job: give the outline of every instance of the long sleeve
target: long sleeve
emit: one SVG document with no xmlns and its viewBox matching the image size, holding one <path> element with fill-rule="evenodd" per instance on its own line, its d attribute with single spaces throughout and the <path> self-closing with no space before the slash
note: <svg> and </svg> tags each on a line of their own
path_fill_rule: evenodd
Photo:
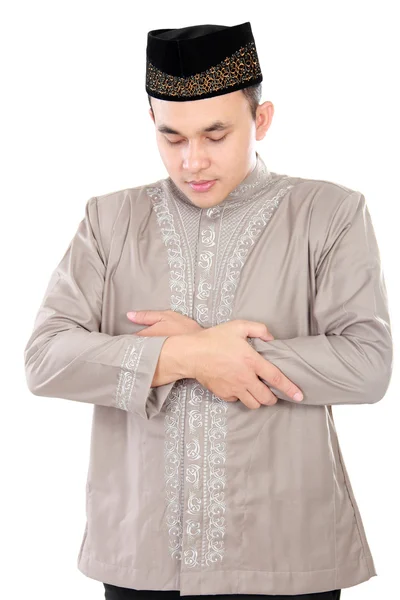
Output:
<svg viewBox="0 0 400 600">
<path fill-rule="evenodd" d="M 358 192 L 352 192 L 340 204 L 335 212 L 326 236 L 321 245 L 321 250 L 315 271 L 315 295 L 310 311 L 315 327 L 316 334 L 288 339 L 276 339 L 268 342 L 255 338 L 251 339 L 253 348 L 278 368 L 303 391 L 304 400 L 297 404 L 322 405 L 375 403 L 384 397 L 391 379 L 393 350 L 386 290 L 377 242 L 368 208 L 363 195 Z M 271 391 L 279 398 L 292 402 L 285 394 L 270 386 Z"/>
<path fill-rule="evenodd" d="M 158 414 L 175 382 L 152 388 L 151 384 L 163 345 L 168 336 L 158 337 L 147 337 L 129 334 L 111 336 L 100 331 L 103 292 L 106 268 L 106 260 L 100 236 L 96 197 L 91 197 L 86 204 L 85 214 L 67 250 L 52 274 L 34 324 L 34 328 L 24 350 L 25 371 L 28 388 L 34 395 L 61 398 L 119 408 L 137 414 L 146 420 Z"/>
</svg>

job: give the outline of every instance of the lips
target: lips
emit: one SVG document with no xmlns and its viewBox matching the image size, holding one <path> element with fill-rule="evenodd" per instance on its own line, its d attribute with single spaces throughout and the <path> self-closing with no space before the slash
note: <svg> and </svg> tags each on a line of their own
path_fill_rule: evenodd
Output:
<svg viewBox="0 0 400 600">
<path fill-rule="evenodd" d="M 215 184 L 216 180 L 203 180 L 201 181 L 194 181 L 188 182 L 188 183 L 192 189 L 193 190 L 197 192 L 205 192 L 207 191 Z"/>
</svg>

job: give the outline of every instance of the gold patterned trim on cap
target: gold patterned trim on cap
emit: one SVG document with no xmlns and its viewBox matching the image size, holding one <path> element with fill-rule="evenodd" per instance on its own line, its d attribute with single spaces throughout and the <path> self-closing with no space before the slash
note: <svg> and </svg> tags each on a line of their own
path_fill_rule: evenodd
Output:
<svg viewBox="0 0 400 600">
<path fill-rule="evenodd" d="M 261 71 L 254 41 L 239 48 L 236 52 L 219 63 L 202 72 L 186 77 L 181 77 L 168 74 L 158 69 L 147 60 L 146 84 L 150 91 L 169 96 L 189 97 L 212 93 L 257 78 L 261 75 Z"/>
</svg>

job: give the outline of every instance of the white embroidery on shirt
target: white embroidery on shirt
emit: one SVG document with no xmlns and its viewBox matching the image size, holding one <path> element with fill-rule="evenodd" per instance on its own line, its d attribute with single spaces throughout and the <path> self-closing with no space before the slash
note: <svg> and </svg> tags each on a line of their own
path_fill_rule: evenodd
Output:
<svg viewBox="0 0 400 600">
<path fill-rule="evenodd" d="M 227 422 L 228 403 L 211 393 L 212 398 L 209 407 L 211 426 L 207 430 L 209 446 L 209 450 L 205 455 L 209 472 L 207 483 L 208 495 L 208 501 L 207 514 L 209 519 L 203 535 L 202 554 L 202 565 L 208 565 L 223 559 L 225 551 L 224 539 L 226 530 L 226 521 L 225 517 L 226 507 L 225 496 L 226 478 L 225 474 Z M 216 297 L 221 299 L 216 315 L 212 323 L 219 324 L 230 320 L 233 308 L 233 303 L 241 272 L 249 253 L 286 193 L 293 185 L 280 189 L 274 197 L 264 202 L 259 210 L 248 219 L 248 224 L 243 234 L 232 235 L 231 240 L 237 239 L 232 253 L 226 262 L 224 256 L 218 258 L 221 263 L 220 273 L 224 272 L 220 294 L 218 286 L 221 278 L 216 276 L 217 289 L 213 291 Z"/>
<path fill-rule="evenodd" d="M 187 519 L 187 527 L 186 529 L 189 549 L 184 554 L 184 560 L 185 564 L 191 567 L 198 566 L 198 552 L 196 548 L 196 540 L 201 537 L 201 523 L 200 518 L 202 506 L 203 495 L 201 475 L 201 464 L 202 456 L 200 452 L 200 442 L 199 433 L 203 426 L 202 407 L 205 390 L 196 380 L 191 389 L 188 412 L 189 417 L 188 422 L 190 435 L 189 440 L 186 444 L 186 453 L 188 464 L 186 471 L 186 481 L 192 486 L 189 490 L 189 497 L 186 512 L 192 517 Z"/>
<path fill-rule="evenodd" d="M 163 191 L 161 187 L 149 187 L 146 192 L 152 200 L 153 206 L 162 235 L 163 240 L 168 252 L 168 259 L 170 270 L 171 309 L 180 312 L 181 314 L 188 315 L 188 309 L 186 300 L 187 292 L 186 269 L 186 261 L 183 255 L 182 250 L 180 237 L 175 228 L 173 216 L 170 211 Z"/>
<path fill-rule="evenodd" d="M 242 269 L 252 249 L 290 185 L 281 189 L 271 200 L 263 200 L 269 188 L 286 178 L 280 176 L 278 180 L 267 179 L 266 170 L 261 169 L 262 176 L 251 184 L 238 186 L 232 198 L 252 196 L 249 203 L 231 199 L 223 205 L 200 211 L 187 201 L 182 205 L 170 193 L 170 184 L 164 182 L 160 187 L 146 188 L 151 199 L 168 253 L 170 272 L 171 308 L 191 317 L 194 310 L 198 322 L 210 327 L 230 320 L 233 304 Z M 226 515 L 226 470 L 228 421 L 228 403 L 217 397 L 196 381 L 178 380 L 166 402 L 165 428 L 165 475 L 167 499 L 166 519 L 171 556 L 182 561 L 189 568 L 208 565 L 223 560 L 225 553 Z M 201 214 L 210 220 L 200 231 L 201 235 L 198 241 L 198 225 Z M 185 546 L 183 549 L 183 521 L 185 525 Z M 197 276 L 196 290 L 191 285 Z M 175 224 L 173 212 L 178 216 Z M 189 389 L 190 394 L 187 402 L 186 394 Z"/>
<path fill-rule="evenodd" d="M 201 243 L 204 248 L 200 253 L 198 262 L 198 266 L 201 270 L 200 277 L 197 289 L 197 299 L 202 300 L 208 300 L 211 292 L 212 286 L 211 282 L 212 278 L 212 269 L 215 252 L 205 249 L 215 246 L 215 224 L 211 223 L 209 226 L 201 231 Z M 209 309 L 208 304 L 203 302 L 196 305 L 196 309 L 197 321 L 202 324 L 208 322 Z"/>
<path fill-rule="evenodd" d="M 114 404 L 118 408 L 128 411 L 131 409 L 131 400 L 135 385 L 137 372 L 144 347 L 149 338 L 143 337 L 138 337 L 135 341 L 128 346 L 123 357 L 119 373 Z"/>
<path fill-rule="evenodd" d="M 165 516 L 169 534 L 169 548 L 172 557 L 181 560 L 182 544 L 182 500 L 183 488 L 181 484 L 181 471 L 184 465 L 181 460 L 184 428 L 182 424 L 184 417 L 182 409 L 184 405 L 181 398 L 185 396 L 186 389 L 184 385 L 184 380 L 180 380 L 172 388 L 167 400 L 165 420 L 165 443 L 164 447 L 166 495 L 167 505 L 166 516 Z"/>
<path fill-rule="evenodd" d="M 164 469 L 167 507 L 165 513 L 165 521 L 168 528 L 169 540 L 169 546 L 171 557 L 180 561 L 182 557 L 182 514 L 184 487 L 183 482 L 183 464 L 184 428 L 187 386 L 185 380 L 181 378 L 173 386 L 165 404 L 165 414 Z M 159 187 L 148 187 L 147 193 L 151 199 L 161 232 L 164 243 L 167 248 L 170 276 L 169 280 L 171 295 L 171 301 L 170 308 L 185 315 L 189 315 L 187 300 L 187 293 L 188 289 L 186 268 L 187 262 L 183 256 L 180 237 L 175 228 L 173 216 L 170 211 L 163 189 Z"/>
</svg>

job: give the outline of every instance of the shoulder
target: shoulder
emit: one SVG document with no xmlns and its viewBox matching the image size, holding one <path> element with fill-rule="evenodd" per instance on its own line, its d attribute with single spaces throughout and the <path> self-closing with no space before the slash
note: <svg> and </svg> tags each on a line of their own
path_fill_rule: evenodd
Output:
<svg viewBox="0 0 400 600">
<path fill-rule="evenodd" d="M 96 203 L 96 208 L 100 219 L 115 222 L 121 210 L 123 210 L 125 206 L 129 206 L 131 208 L 139 208 L 144 203 L 148 206 L 148 200 L 147 191 L 153 187 L 161 183 L 165 179 L 159 179 L 159 180 L 134 187 L 126 188 L 98 195 L 90 199 L 90 201 Z"/>
<path fill-rule="evenodd" d="M 159 180 L 144 184 L 134 187 L 126 188 L 92 197 L 88 202 L 94 205 L 93 209 L 97 212 L 100 225 L 102 229 L 105 227 L 112 228 L 122 213 L 126 216 L 130 212 L 134 211 L 135 216 L 143 210 L 150 210 L 150 206 L 149 197 L 147 193 L 151 188 L 160 184 L 164 179 Z"/>
<path fill-rule="evenodd" d="M 365 206 L 365 197 L 360 191 L 337 182 L 326 180 L 296 177 L 289 177 L 289 181 L 293 186 L 290 191 L 290 198 L 299 210 L 305 211 L 309 220 L 310 232 L 322 237 L 329 232 L 334 234 L 336 229 L 341 229 L 351 223 L 357 211 Z"/>
<path fill-rule="evenodd" d="M 292 176 L 288 178 L 292 185 L 291 192 L 292 198 L 299 202 L 309 205 L 313 211 L 320 211 L 326 214 L 333 214 L 343 203 L 353 205 L 362 196 L 361 192 L 355 189 L 333 181 L 327 180 L 304 178 Z"/>
<path fill-rule="evenodd" d="M 365 215 L 366 200 L 363 194 L 359 191 L 350 187 L 333 181 L 298 177 L 289 177 L 293 186 L 290 191 L 290 200 L 293 204 L 298 222 L 303 224 L 304 230 L 308 232 L 308 240 L 310 251 L 314 256 L 316 263 L 328 252 L 342 235 L 351 227 L 354 222 Z"/>
<path fill-rule="evenodd" d="M 89 217 L 94 232 L 104 250 L 104 254 L 108 255 L 112 239 L 116 232 L 120 237 L 124 237 L 128 227 L 132 222 L 133 215 L 135 224 L 139 229 L 141 221 L 146 220 L 151 209 L 151 203 L 147 191 L 161 183 L 163 179 L 158 180 L 147 184 L 143 184 L 135 187 L 125 188 L 91 197 L 86 204 L 86 212 Z"/>
</svg>

